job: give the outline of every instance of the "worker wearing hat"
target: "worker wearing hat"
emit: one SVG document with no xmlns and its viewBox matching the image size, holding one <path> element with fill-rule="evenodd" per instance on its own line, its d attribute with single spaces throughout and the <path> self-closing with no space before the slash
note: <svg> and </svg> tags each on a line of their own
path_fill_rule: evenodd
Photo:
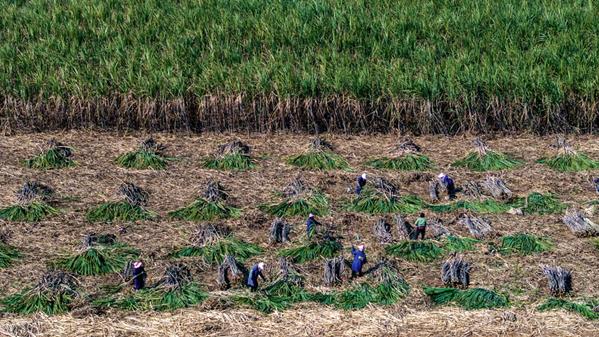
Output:
<svg viewBox="0 0 599 337">
<path fill-rule="evenodd" d="M 367 175 L 366 173 L 362 173 L 361 175 L 357 177 L 356 184 L 355 193 L 358 197 L 361 193 L 361 192 L 367 181 Z"/>
<path fill-rule="evenodd" d="M 366 255 L 364 251 L 365 247 L 364 244 L 360 245 L 356 248 L 352 246 L 352 253 L 353 257 L 352 268 L 352 278 L 355 278 L 357 276 L 362 276 L 363 274 L 362 270 L 363 266 L 367 261 Z"/>
<path fill-rule="evenodd" d="M 315 219 L 315 215 L 312 213 L 310 213 L 308 218 L 306 221 L 306 228 L 307 236 L 309 239 L 312 235 L 314 231 L 316 225 L 320 225 L 320 223 Z"/>
<path fill-rule="evenodd" d="M 147 275 L 145 271 L 144 265 L 143 261 L 139 260 L 134 262 L 133 261 L 132 267 L 133 265 L 132 275 L 133 273 L 133 280 L 134 290 L 140 290 L 144 288 L 145 286 L 145 282 Z"/>
<path fill-rule="evenodd" d="M 264 269 L 265 265 L 263 262 L 259 262 L 253 266 L 248 276 L 247 282 L 247 286 L 249 287 L 252 292 L 256 291 L 258 287 L 258 277 L 260 277 L 264 280 L 266 279 L 262 273 Z"/>
<path fill-rule="evenodd" d="M 441 173 L 437 176 L 441 184 L 443 184 L 447 191 L 448 197 L 451 201 L 451 199 L 455 199 L 456 195 L 455 197 L 456 190 L 454 182 L 449 176 L 444 173 Z"/>
</svg>

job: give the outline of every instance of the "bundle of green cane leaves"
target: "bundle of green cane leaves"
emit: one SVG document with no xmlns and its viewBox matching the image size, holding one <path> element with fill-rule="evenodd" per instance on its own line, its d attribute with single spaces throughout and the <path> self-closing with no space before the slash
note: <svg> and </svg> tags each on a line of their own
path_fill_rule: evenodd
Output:
<svg viewBox="0 0 599 337">
<path fill-rule="evenodd" d="M 354 197 L 346 206 L 346 210 L 353 212 L 359 212 L 371 214 L 406 213 L 411 214 L 420 211 L 426 204 L 416 196 L 408 195 L 400 197 L 398 188 L 390 181 L 381 177 L 375 177 L 371 180 L 371 184 L 367 184 L 363 189 L 359 195 Z"/>
<path fill-rule="evenodd" d="M 408 261 L 419 262 L 430 262 L 439 258 L 443 253 L 443 249 L 436 244 L 435 242 L 431 241 L 404 240 L 396 243 L 385 246 L 385 252 L 390 255 L 396 256 Z"/>
<path fill-rule="evenodd" d="M 330 258 L 335 257 L 342 248 L 342 245 L 335 236 L 330 233 L 325 233 L 323 234 L 316 234 L 314 238 L 305 241 L 303 245 L 295 246 L 297 247 L 286 248 L 279 251 L 278 255 L 284 257 L 288 258 L 295 263 L 303 263 L 320 258 Z"/>
<path fill-rule="evenodd" d="M 121 201 L 112 201 L 103 203 L 96 207 L 88 211 L 86 216 L 88 221 L 95 222 L 132 221 L 152 219 L 156 216 L 153 212 L 148 211 L 145 207 L 147 204 L 149 196 L 148 193 L 139 187 L 131 183 L 124 183 L 119 188 L 119 192 L 125 199 Z"/>
<path fill-rule="evenodd" d="M 529 194 L 526 198 L 515 199 L 512 203 L 512 207 L 517 208 L 521 208 L 525 214 L 536 214 L 540 215 L 560 213 L 566 209 L 567 205 L 563 204 L 554 194 L 550 193 L 543 194 L 536 192 L 534 192 Z"/>
<path fill-rule="evenodd" d="M 34 181 L 29 181 L 24 184 L 22 188 L 16 192 L 17 204 L 0 209 L 0 219 L 5 219 L 11 221 L 38 222 L 49 216 L 56 215 L 60 212 L 50 205 L 53 193 L 53 190 L 49 187 Z"/>
<path fill-rule="evenodd" d="M 444 243 L 442 248 L 446 251 L 451 252 L 449 253 L 457 252 L 472 251 L 476 249 L 475 245 L 481 241 L 473 238 L 464 237 L 460 237 L 452 235 L 449 235 L 443 238 Z"/>
<path fill-rule="evenodd" d="M 187 206 L 168 213 L 171 218 L 175 219 L 191 221 L 208 221 L 218 219 L 225 219 L 238 217 L 241 213 L 241 210 L 227 204 L 228 194 L 220 183 L 213 181 L 209 181 L 201 196 Z"/>
<path fill-rule="evenodd" d="M 21 258 L 22 254 L 16 248 L 12 246 L 8 243 L 10 235 L 9 231 L 2 229 L 0 232 L 0 269 L 9 267 L 13 264 L 15 260 Z"/>
<path fill-rule="evenodd" d="M 234 256 L 238 260 L 242 262 L 247 259 L 262 253 L 262 248 L 255 244 L 245 242 L 234 237 L 228 228 L 212 224 L 207 224 L 198 227 L 190 238 L 191 246 L 185 247 L 173 253 L 173 257 L 183 257 L 196 256 L 201 257 L 204 262 L 211 265 L 222 263 L 226 255 Z"/>
<path fill-rule="evenodd" d="M 344 170 L 348 170 L 351 168 L 345 158 L 334 152 L 331 144 L 322 138 L 317 137 L 312 140 L 308 148 L 304 153 L 292 156 L 287 160 L 288 164 L 298 167 L 311 170 L 320 170 L 322 171 L 339 169 Z"/>
<path fill-rule="evenodd" d="M 279 217 L 306 216 L 310 214 L 319 215 L 326 215 L 329 211 L 329 203 L 327 198 L 322 192 L 314 190 L 307 185 L 301 177 L 295 177 L 285 188 L 281 193 L 284 200 L 278 203 L 264 204 L 259 206 L 260 210 L 266 213 Z"/>
<path fill-rule="evenodd" d="M 256 165 L 250 154 L 250 147 L 239 140 L 220 145 L 214 155 L 203 162 L 203 167 L 209 169 L 221 170 L 242 171 L 252 169 Z"/>
<path fill-rule="evenodd" d="M 385 157 L 370 160 L 365 164 L 371 167 L 379 169 L 384 169 L 406 171 L 425 171 L 434 168 L 433 162 L 426 156 L 420 153 L 420 147 L 409 139 L 406 139 L 398 144 L 392 151 L 395 155 L 393 158 Z"/>
<path fill-rule="evenodd" d="M 125 153 L 119 156 L 116 160 L 116 164 L 124 168 L 133 169 L 145 169 L 162 170 L 166 168 L 169 162 L 175 159 L 164 156 L 164 151 L 166 148 L 163 144 L 157 143 L 152 137 L 144 140 L 136 150 Z"/>
<path fill-rule="evenodd" d="M 598 169 L 599 167 L 599 161 L 590 158 L 584 153 L 574 150 L 570 144 L 562 136 L 558 136 L 557 143 L 553 146 L 558 149 L 558 154 L 553 157 L 543 157 L 536 162 L 544 164 L 555 170 L 562 172 L 574 172 Z"/>
<path fill-rule="evenodd" d="M 543 311 L 562 309 L 571 312 L 577 313 L 586 318 L 591 320 L 595 320 L 599 319 L 599 300 L 586 300 L 581 303 L 572 302 L 564 299 L 554 298 L 549 298 L 546 302 L 540 305 L 536 310 Z"/>
<path fill-rule="evenodd" d="M 502 237 L 499 249 L 500 253 L 507 255 L 511 254 L 528 255 L 545 252 L 552 248 L 552 242 L 548 239 L 525 233 L 518 233 L 516 234 Z"/>
<path fill-rule="evenodd" d="M 522 165 L 522 161 L 521 161 L 503 153 L 490 150 L 484 142 L 478 137 L 474 142 L 476 150 L 470 153 L 463 159 L 455 161 L 452 166 L 469 168 L 468 169 L 481 172 L 486 171 L 493 171 L 511 169 Z"/>
<path fill-rule="evenodd" d="M 123 270 L 127 263 L 139 256 L 139 251 L 125 244 L 117 242 L 115 235 L 97 235 L 92 233 L 84 237 L 81 249 L 77 254 L 60 258 L 55 264 L 58 267 L 70 271 L 79 275 L 100 275 L 110 273 L 115 273 Z"/>
<path fill-rule="evenodd" d="M 454 203 L 448 204 L 427 204 L 426 208 L 438 213 L 443 213 L 452 212 L 458 210 L 469 211 L 482 214 L 489 213 L 503 213 L 509 211 L 513 206 L 508 202 L 503 202 L 497 201 L 493 199 L 486 199 L 482 200 L 461 200 Z"/>
<path fill-rule="evenodd" d="M 76 164 L 71 158 L 73 153 L 73 149 L 53 139 L 51 139 L 47 144 L 45 149 L 38 155 L 30 159 L 25 160 L 24 165 L 29 168 L 44 170 L 65 168 L 75 166 Z"/>
<path fill-rule="evenodd" d="M 40 312 L 50 315 L 60 314 L 68 312 L 74 299 L 80 296 L 77 290 L 78 286 L 77 280 L 71 275 L 62 271 L 52 271 L 45 274 L 35 287 L 24 289 L 20 292 L 9 296 L 0 300 L 0 311 L 29 315 L 33 313 Z"/>
<path fill-rule="evenodd" d="M 368 278 L 370 282 L 376 284 L 374 286 L 367 282 L 362 282 L 353 286 L 349 289 L 337 292 L 311 294 L 312 301 L 328 305 L 332 305 L 337 308 L 345 310 L 354 310 L 361 309 L 371 304 L 384 305 L 391 305 L 396 303 L 407 295 L 410 291 L 410 287 L 395 267 L 387 261 L 381 261 L 371 270 Z"/>
<path fill-rule="evenodd" d="M 475 288 L 463 290 L 452 288 L 424 287 L 424 293 L 430 298 L 432 302 L 439 305 L 453 303 L 467 310 L 484 309 L 507 307 L 509 302 L 506 296 L 497 293 L 483 288 Z"/>
</svg>

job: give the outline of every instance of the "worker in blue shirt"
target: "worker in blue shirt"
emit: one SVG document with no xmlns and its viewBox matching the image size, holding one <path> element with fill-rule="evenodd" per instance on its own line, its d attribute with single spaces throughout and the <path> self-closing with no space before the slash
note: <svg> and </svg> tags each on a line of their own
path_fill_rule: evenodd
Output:
<svg viewBox="0 0 599 337">
<path fill-rule="evenodd" d="M 364 251 L 365 247 L 364 245 L 360 245 L 356 248 L 352 247 L 353 262 L 352 263 L 352 276 L 350 277 L 354 278 L 357 276 L 362 276 L 363 274 L 362 272 L 363 264 L 367 262 L 367 260 L 366 255 Z"/>
<path fill-rule="evenodd" d="M 306 222 L 306 226 L 307 236 L 309 238 L 311 237 L 315 229 L 314 227 L 317 225 L 321 225 L 320 224 L 315 218 L 314 214 L 310 213 L 308 218 Z"/>
<path fill-rule="evenodd" d="M 355 193 L 358 197 L 361 193 L 361 192 L 367 181 L 367 174 L 365 173 L 361 173 L 363 174 L 357 177 L 356 184 Z"/>
<path fill-rule="evenodd" d="M 258 286 L 258 277 L 260 277 L 264 280 L 266 279 L 262 273 L 264 269 L 265 264 L 262 262 L 259 263 L 254 265 L 250 271 L 247 281 L 247 285 L 253 293 L 257 290 Z"/>
<path fill-rule="evenodd" d="M 450 200 L 455 199 L 456 195 L 456 190 L 454 182 L 449 176 L 444 173 L 440 173 L 438 176 L 439 181 L 444 185 L 446 189 Z"/>
</svg>

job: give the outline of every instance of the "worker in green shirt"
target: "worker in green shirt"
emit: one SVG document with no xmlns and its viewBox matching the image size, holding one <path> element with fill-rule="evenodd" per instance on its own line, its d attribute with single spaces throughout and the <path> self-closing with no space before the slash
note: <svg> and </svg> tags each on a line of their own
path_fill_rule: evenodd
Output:
<svg viewBox="0 0 599 337">
<path fill-rule="evenodd" d="M 417 240 L 419 235 L 420 235 L 422 240 L 424 240 L 426 227 L 427 225 L 427 221 L 425 217 L 424 213 L 420 213 L 419 217 L 417 218 L 415 222 L 416 230 L 416 234 L 415 239 Z"/>
</svg>

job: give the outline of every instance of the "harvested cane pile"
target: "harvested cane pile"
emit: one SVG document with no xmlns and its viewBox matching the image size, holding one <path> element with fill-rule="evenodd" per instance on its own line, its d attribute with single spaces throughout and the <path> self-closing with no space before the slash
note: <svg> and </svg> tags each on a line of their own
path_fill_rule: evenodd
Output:
<svg viewBox="0 0 599 337">
<path fill-rule="evenodd" d="M 238 217 L 241 213 L 241 210 L 227 204 L 228 195 L 225 189 L 217 182 L 213 181 L 209 181 L 201 196 L 187 206 L 168 213 L 171 218 L 175 219 L 191 221 L 209 221 L 217 219 L 225 219 Z"/>
<path fill-rule="evenodd" d="M 574 150 L 571 145 L 567 143 L 566 139 L 562 136 L 559 136 L 555 145 L 554 145 L 558 150 L 558 154 L 553 157 L 545 157 L 538 160 L 538 162 L 546 165 L 557 171 L 564 172 L 575 172 L 595 169 L 599 168 L 599 162 L 590 158 L 584 153 Z"/>
<path fill-rule="evenodd" d="M 31 314 L 37 312 L 42 312 L 48 315 L 53 315 L 68 312 L 74 299 L 80 296 L 77 290 L 78 284 L 77 280 L 71 275 L 62 271 L 50 271 L 44 275 L 35 287 L 25 289 L 18 293 L 9 296 L 1 300 L 0 303 L 3 306 L 2 311 L 22 314 Z"/>
<path fill-rule="evenodd" d="M 227 255 L 231 255 L 241 262 L 251 257 L 262 253 L 262 249 L 257 245 L 240 240 L 234 237 L 228 228 L 221 226 L 211 224 L 207 224 L 198 227 L 194 233 L 190 237 L 191 246 L 185 247 L 177 251 L 172 255 L 175 257 L 182 257 L 197 256 L 201 257 L 204 263 L 211 264 L 218 264 L 222 263 Z"/>
<path fill-rule="evenodd" d="M 391 225 L 387 222 L 385 218 L 382 218 L 378 219 L 373 228 L 373 232 L 375 236 L 381 244 L 387 244 L 391 242 L 392 242 L 393 238 L 391 232 Z"/>
<path fill-rule="evenodd" d="M 439 201 L 440 200 L 439 191 L 441 188 L 441 184 L 438 179 L 434 179 L 430 181 L 429 182 L 428 189 L 431 202 L 435 203 Z"/>
<path fill-rule="evenodd" d="M 542 266 L 541 265 L 543 274 L 547 277 L 548 285 L 551 295 L 556 296 L 562 296 L 567 294 L 572 291 L 572 275 L 570 271 L 563 268 L 559 266 L 552 266 L 546 265 Z"/>
<path fill-rule="evenodd" d="M 595 236 L 599 236 L 599 225 L 596 224 L 588 218 L 584 216 L 582 212 L 579 210 L 572 208 L 567 211 L 563 218 L 563 221 L 574 234 L 580 237 Z"/>
<path fill-rule="evenodd" d="M 59 213 L 58 209 L 53 208 L 49 203 L 54 192 L 51 188 L 47 186 L 34 181 L 29 181 L 24 184 L 22 188 L 16 192 L 17 204 L 4 208 L 0 209 L 0 219 L 5 219 L 11 221 L 16 221 L 37 222 L 48 216 L 55 215 Z"/>
<path fill-rule="evenodd" d="M 7 230 L 1 228 L 0 233 L 0 269 L 10 267 L 16 259 L 19 259 L 22 255 L 16 248 L 12 246 L 8 243 L 10 234 Z"/>
<path fill-rule="evenodd" d="M 342 245 L 335 236 L 328 232 L 323 234 L 318 234 L 315 239 L 313 239 L 299 246 L 283 249 L 278 252 L 280 256 L 288 258 L 295 263 L 302 263 L 321 258 L 331 258 L 337 255 L 339 251 L 343 248 Z"/>
<path fill-rule="evenodd" d="M 509 305 L 507 297 L 490 290 L 482 288 L 475 288 L 464 290 L 453 288 L 447 288 L 425 287 L 424 292 L 431 300 L 435 304 L 439 305 L 453 303 L 467 310 L 486 309 L 506 307 Z"/>
<path fill-rule="evenodd" d="M 235 140 L 228 143 L 220 145 L 215 153 L 212 157 L 205 160 L 202 167 L 209 169 L 223 170 L 242 171 L 251 169 L 256 166 L 250 155 L 250 147 L 239 140 Z"/>
<path fill-rule="evenodd" d="M 427 228 L 427 232 L 430 233 L 430 236 L 438 240 L 438 239 L 442 239 L 451 235 L 451 234 L 448 228 L 444 226 L 442 220 L 440 219 L 433 219 L 428 223 Z"/>
<path fill-rule="evenodd" d="M 385 157 L 370 160 L 365 164 L 371 167 L 379 169 L 385 169 L 407 171 L 423 171 L 432 169 L 434 166 L 433 162 L 426 156 L 420 153 L 420 147 L 409 139 L 406 139 L 401 142 L 391 151 L 395 156 L 391 158 Z"/>
<path fill-rule="evenodd" d="M 416 232 L 414 227 L 407 221 L 406 221 L 404 217 L 398 214 L 399 215 L 394 216 L 395 221 L 398 234 L 399 238 L 401 238 L 405 240 L 412 240 L 416 239 L 415 234 L 416 236 Z"/>
<path fill-rule="evenodd" d="M 476 150 L 470 153 L 464 158 L 453 163 L 452 166 L 464 167 L 474 171 L 493 171 L 498 170 L 511 169 L 521 165 L 521 161 L 502 153 L 490 150 L 484 142 L 479 138 L 475 138 L 474 145 Z"/>
<path fill-rule="evenodd" d="M 59 259 L 55 264 L 56 266 L 75 273 L 79 275 L 100 275 L 108 273 L 115 273 L 120 271 L 132 260 L 139 256 L 139 251 L 126 245 L 116 241 L 116 236 L 110 234 L 106 235 L 97 235 L 92 233 L 85 236 L 83 240 L 81 249 L 77 254 Z"/>
<path fill-rule="evenodd" d="M 333 147 L 329 142 L 317 136 L 316 138 L 312 139 L 307 149 L 304 153 L 292 156 L 287 160 L 288 164 L 305 169 L 318 170 L 322 170 L 322 171 L 339 169 L 344 170 L 350 170 L 349 164 L 343 157 L 333 151 Z"/>
<path fill-rule="evenodd" d="M 450 287 L 466 289 L 469 285 L 470 277 L 471 263 L 464 261 L 463 257 L 459 255 L 455 255 L 443 262 L 441 269 L 441 278 L 446 287 Z"/>
<path fill-rule="evenodd" d="M 484 218 L 472 216 L 466 214 L 462 214 L 459 218 L 459 223 L 466 226 L 474 238 L 479 240 L 493 236 L 495 233 L 493 229 L 489 220 Z"/>
<path fill-rule="evenodd" d="M 223 262 L 219 265 L 217 282 L 219 286 L 222 290 L 226 290 L 231 288 L 233 282 L 243 282 L 247 276 L 247 271 L 245 267 L 235 259 L 235 257 L 231 255 L 227 255 L 223 258 Z"/>
<path fill-rule="evenodd" d="M 147 169 L 162 170 L 166 168 L 168 164 L 168 162 L 173 160 L 173 158 L 165 157 L 164 152 L 167 147 L 162 144 L 158 143 L 152 138 L 148 138 L 140 144 L 137 150 L 120 155 L 116 160 L 116 164 L 122 167 L 130 169 Z"/>
<path fill-rule="evenodd" d="M 326 286 L 332 286 L 337 285 L 342 283 L 343 279 L 342 275 L 345 269 L 345 260 L 342 255 L 337 257 L 325 260 L 323 266 L 324 271 L 323 276 L 323 281 Z"/>
<path fill-rule="evenodd" d="M 284 200 L 278 203 L 266 204 L 260 205 L 259 208 L 264 212 L 278 217 L 293 216 L 307 216 L 311 213 L 317 215 L 326 215 L 329 211 L 329 203 L 327 198 L 322 192 L 311 189 L 299 175 L 293 179 L 285 188 L 281 193 Z"/>
<path fill-rule="evenodd" d="M 132 183 L 122 183 L 119 188 L 119 194 L 121 194 L 124 200 L 120 201 L 115 201 L 103 203 L 87 212 L 87 217 L 88 221 L 95 222 L 129 221 L 133 221 L 150 219 L 155 217 L 155 214 L 145 209 L 148 201 L 149 195 L 147 192 Z"/>
<path fill-rule="evenodd" d="M 502 237 L 499 249 L 499 252 L 506 255 L 512 254 L 527 255 L 544 252 L 549 250 L 552 248 L 552 244 L 550 240 L 546 238 L 542 238 L 534 235 L 523 233 L 519 233 L 514 235 Z"/>
<path fill-rule="evenodd" d="M 269 239 L 270 243 L 285 243 L 290 241 L 289 236 L 290 230 L 290 226 L 287 222 L 280 218 L 276 218 L 271 225 L 271 226 Z"/>
<path fill-rule="evenodd" d="M 481 182 L 480 185 L 483 191 L 495 199 L 502 200 L 511 200 L 513 196 L 512 192 L 507 186 L 503 180 L 498 177 L 494 176 L 487 176 L 484 181 Z"/>
<path fill-rule="evenodd" d="M 45 170 L 52 169 L 57 169 L 76 166 L 76 163 L 71 158 L 73 153 L 73 149 L 53 139 L 49 140 L 46 145 L 46 146 L 40 154 L 30 159 L 25 160 L 24 165 L 29 168 Z"/>
</svg>

